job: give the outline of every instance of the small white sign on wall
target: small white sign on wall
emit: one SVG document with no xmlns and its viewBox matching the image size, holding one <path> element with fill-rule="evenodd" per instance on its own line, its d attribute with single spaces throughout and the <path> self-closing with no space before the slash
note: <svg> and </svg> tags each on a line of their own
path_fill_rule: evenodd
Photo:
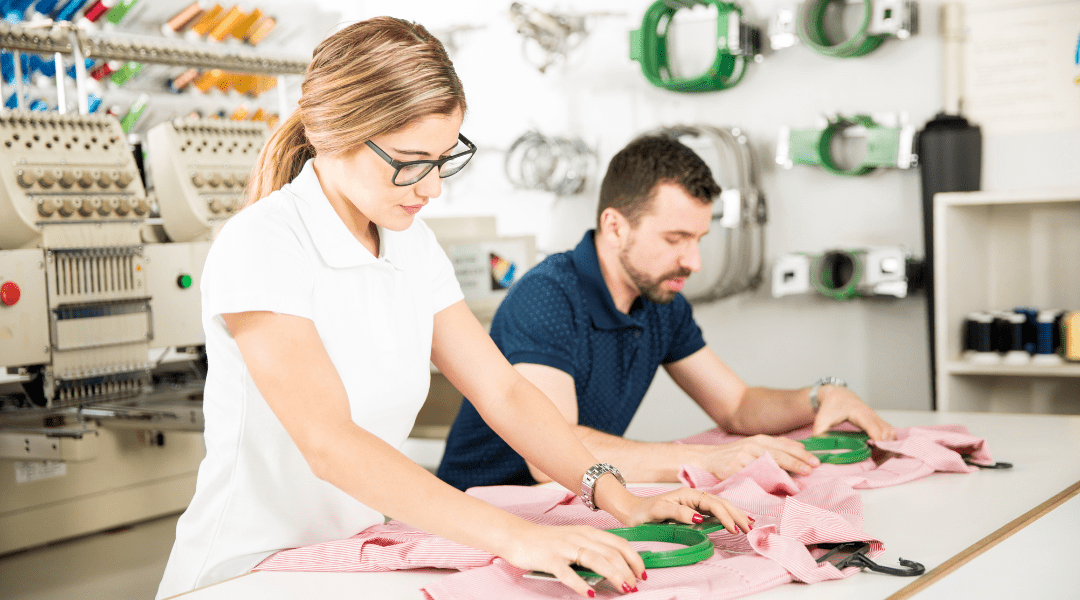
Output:
<svg viewBox="0 0 1080 600">
<path fill-rule="evenodd" d="M 447 251 L 466 300 L 501 298 L 529 267 L 531 258 L 531 238 L 502 238 L 496 240 L 457 242 L 449 244 Z"/>
<path fill-rule="evenodd" d="M 64 476 L 67 474 L 65 461 L 16 461 L 14 464 L 16 484 L 21 484 L 46 479 Z"/>
<path fill-rule="evenodd" d="M 1041 2 L 1013 2 L 1000 6 L 991 2 L 974 2 L 968 4 L 964 114 L 990 134 L 1031 133 L 1080 128 L 1080 2 Z"/>
</svg>

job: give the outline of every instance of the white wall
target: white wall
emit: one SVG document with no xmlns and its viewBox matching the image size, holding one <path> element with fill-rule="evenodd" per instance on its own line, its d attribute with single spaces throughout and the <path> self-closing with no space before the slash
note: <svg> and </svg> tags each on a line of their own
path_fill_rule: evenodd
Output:
<svg viewBox="0 0 1080 600">
<path fill-rule="evenodd" d="M 878 172 L 864 178 L 837 178 L 810 167 L 780 170 L 772 160 L 779 126 L 811 127 L 822 113 L 904 111 L 920 126 L 941 109 L 941 39 L 937 33 L 939 1 L 920 0 L 921 33 L 906 41 L 890 40 L 866 58 L 828 59 L 800 45 L 768 56 L 733 90 L 701 94 L 681 94 L 653 88 L 628 56 L 628 31 L 638 28 L 648 0 L 558 2 L 538 0 L 533 4 L 548 11 L 623 13 L 589 19 L 590 35 L 565 64 L 541 74 L 522 59 L 522 41 L 509 18 L 509 1 L 323 2 L 324 7 L 340 9 L 346 21 L 385 13 L 418 21 L 436 33 L 462 24 L 482 27 L 455 35 L 452 56 L 465 87 L 470 109 L 462 130 L 481 148 L 469 169 L 445 184 L 443 196 L 424 210 L 427 215 L 496 214 L 502 235 L 536 234 L 541 252 L 569 250 L 594 223 L 597 183 L 609 158 L 636 134 L 659 125 L 704 123 L 741 126 L 757 150 L 759 181 L 769 201 L 768 262 L 782 253 L 875 244 L 901 244 L 921 255 L 923 245 L 919 170 Z M 826 374 L 841 376 L 874 407 L 926 409 L 930 406 L 925 298 L 859 300 L 840 303 L 816 296 L 773 299 L 765 289 L 694 309 L 707 341 L 749 384 L 799 388 Z M 503 174 L 504 151 L 528 128 L 550 135 L 578 136 L 597 151 L 600 162 L 588 190 L 577 196 L 557 198 L 549 194 L 515 190 Z M 1080 182 L 1076 173 L 1062 174 L 1065 158 L 1057 158 L 1059 170 L 1048 172 L 1038 153 L 1045 136 L 987 140 L 983 180 L 995 187 L 1036 186 L 1050 178 L 1056 184 Z M 705 415 L 677 392 L 662 372 L 627 434 L 643 439 L 663 439 L 705 429 Z M 752 22 L 762 23 L 784 3 L 773 0 L 743 1 Z M 1070 149 L 1079 146 L 1076 133 L 1065 132 L 1051 141 Z M 1020 157 L 1011 153 L 1013 143 L 1028 150 Z M 1024 171 L 1006 171 L 1015 160 Z"/>
</svg>

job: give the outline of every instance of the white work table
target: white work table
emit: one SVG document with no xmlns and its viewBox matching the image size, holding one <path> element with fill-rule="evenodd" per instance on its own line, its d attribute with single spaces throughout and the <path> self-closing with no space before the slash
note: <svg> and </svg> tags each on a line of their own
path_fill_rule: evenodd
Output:
<svg viewBox="0 0 1080 600">
<path fill-rule="evenodd" d="M 1077 535 L 1080 531 L 1080 495 L 1074 495 L 1070 499 L 1002 542 L 964 564 L 949 575 L 933 583 L 915 596 L 915 600 L 951 600 L 968 597 L 970 590 L 986 589 L 987 584 L 991 585 L 993 593 L 986 593 L 984 597 L 1016 598 L 1035 597 L 1042 599 L 1073 599 L 1080 596 L 1080 585 L 1076 577 L 1077 560 L 1080 554 L 1077 548 Z"/>
<path fill-rule="evenodd" d="M 864 502 L 864 531 L 885 543 L 885 553 L 874 560 L 885 566 L 897 566 L 900 557 L 921 562 L 928 572 L 920 577 L 897 577 L 865 571 L 843 580 L 808 585 L 789 584 L 750 596 L 756 600 L 805 600 L 817 598 L 863 600 L 913 597 L 917 600 L 966 597 L 1019 597 L 1054 598 L 1074 597 L 1080 586 L 1068 578 L 1080 562 L 1080 545 L 1076 541 L 1080 520 L 1080 498 L 1063 493 L 1080 483 L 1080 416 L 882 411 L 882 416 L 897 426 L 964 424 L 975 435 L 986 439 L 996 460 L 1014 463 L 1014 469 L 985 470 L 970 474 L 939 474 L 898 486 L 860 491 Z M 307 573 L 253 572 L 182 596 L 184 600 L 289 599 L 300 597 L 329 600 L 359 597 L 414 600 L 422 598 L 421 587 L 452 572 L 429 569 L 380 573 Z"/>
</svg>

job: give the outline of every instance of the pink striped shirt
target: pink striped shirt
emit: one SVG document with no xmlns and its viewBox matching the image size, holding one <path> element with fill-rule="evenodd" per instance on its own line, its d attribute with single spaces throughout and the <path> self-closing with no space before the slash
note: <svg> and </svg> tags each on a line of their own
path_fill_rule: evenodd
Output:
<svg viewBox="0 0 1080 600">
<path fill-rule="evenodd" d="M 838 479 L 856 489 L 869 489 L 898 485 L 927 476 L 934 472 L 970 473 L 979 469 L 964 463 L 964 454 L 979 463 L 988 464 L 994 462 L 986 440 L 971 435 L 963 425 L 898 428 L 896 440 L 885 442 L 868 442 L 875 450 L 871 459 L 853 464 L 822 464 L 809 475 L 795 477 L 796 486 L 805 487 L 821 482 Z M 718 484 L 719 480 L 709 472 L 690 466 L 683 466 L 679 478 L 686 485 L 697 488 L 710 488 Z M 728 434 L 718 429 L 713 429 L 676 442 L 715 445 L 735 442 L 747 436 Z M 791 439 L 804 439 L 812 434 L 811 428 L 807 427 L 783 435 Z"/>
<path fill-rule="evenodd" d="M 638 589 L 662 592 L 660 597 L 692 597 L 735 598 L 793 580 L 814 582 L 845 577 L 857 569 L 842 573 L 828 563 L 818 564 L 806 547 L 813 543 L 870 540 L 872 556 L 884 550 L 882 544 L 861 531 L 862 516 L 859 495 L 848 486 L 837 482 L 800 490 L 770 456 L 764 456 L 739 473 L 737 481 L 725 482 L 723 496 L 746 509 L 756 518 L 756 528 L 749 535 L 720 531 L 711 535 L 717 550 L 713 557 L 695 565 L 654 570 L 648 582 L 642 582 Z M 394 522 L 369 528 L 350 539 L 279 552 L 263 561 L 256 570 L 363 571 L 433 567 L 471 570 L 442 578 L 424 590 L 432 599 L 505 597 L 524 598 L 572 597 L 573 593 L 561 583 L 521 579 L 522 571 L 491 555 Z M 469 493 L 535 523 L 550 525 L 587 524 L 604 529 L 622 525 L 608 514 L 587 509 L 576 495 L 564 490 L 501 486 L 471 489 Z M 599 594 L 623 595 L 603 582 L 596 587 Z M 663 488 L 634 489 L 640 496 L 661 493 Z"/>
<path fill-rule="evenodd" d="M 883 543 L 862 532 L 863 516 L 861 499 L 856 489 L 900 484 L 937 471 L 966 473 L 976 469 L 964 464 L 961 454 L 969 454 L 978 462 L 993 462 L 984 440 L 972 436 L 961 426 L 900 429 L 897 441 L 877 443 L 873 459 L 850 465 L 821 465 L 810 476 L 791 477 L 767 454 L 724 481 L 696 468 L 684 467 L 680 476 L 686 484 L 724 497 L 755 518 L 755 528 L 749 535 L 721 530 L 710 535 L 717 549 L 713 557 L 693 565 L 651 570 L 635 599 L 734 599 L 793 581 L 812 583 L 846 577 L 859 571 L 853 567 L 840 571 L 830 564 L 814 561 L 825 551 L 808 547 L 824 542 L 869 541 L 871 557 L 884 551 Z M 415 529 L 396 520 L 384 525 L 373 526 L 348 539 L 278 552 L 264 560 L 255 570 L 322 571 L 378 571 L 431 567 L 461 570 L 422 588 L 430 600 L 472 599 L 481 600 L 577 598 L 576 594 L 558 582 L 521 578 L 524 571 L 492 555 Z M 588 510 L 576 495 L 561 489 L 507 486 L 472 488 L 468 493 L 530 521 L 547 525 L 589 525 L 605 529 L 622 525 L 607 513 Z M 682 441 L 689 443 L 726 443 L 740 438 L 713 430 Z M 605 581 L 594 586 L 599 598 L 620 598 L 624 595 Z M 664 488 L 634 488 L 635 493 L 643 496 L 663 493 Z M 809 429 L 789 434 L 796 439 L 809 436 Z"/>
</svg>

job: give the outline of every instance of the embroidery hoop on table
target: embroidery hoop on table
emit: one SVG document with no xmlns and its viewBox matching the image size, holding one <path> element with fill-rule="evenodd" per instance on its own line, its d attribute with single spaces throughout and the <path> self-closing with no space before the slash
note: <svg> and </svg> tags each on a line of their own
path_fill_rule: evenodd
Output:
<svg viewBox="0 0 1080 600">
<path fill-rule="evenodd" d="M 663 542 L 684 545 L 685 548 L 656 552 L 646 551 L 640 552 L 645 568 L 650 569 L 690 565 L 711 557 L 714 552 L 714 545 L 707 535 L 724 527 L 716 519 L 711 520 L 699 525 L 690 525 L 679 523 L 663 523 L 645 524 L 634 527 L 611 529 L 607 531 L 632 542 Z M 574 568 L 575 572 L 584 577 L 601 577 L 594 572 L 581 568 Z"/>
<path fill-rule="evenodd" d="M 866 442 L 867 437 L 863 434 L 829 433 L 800 440 L 806 450 L 814 454 L 822 463 L 835 464 L 850 464 L 869 459 L 872 451 Z M 837 450 L 846 450 L 843 452 L 834 452 Z"/>
</svg>

